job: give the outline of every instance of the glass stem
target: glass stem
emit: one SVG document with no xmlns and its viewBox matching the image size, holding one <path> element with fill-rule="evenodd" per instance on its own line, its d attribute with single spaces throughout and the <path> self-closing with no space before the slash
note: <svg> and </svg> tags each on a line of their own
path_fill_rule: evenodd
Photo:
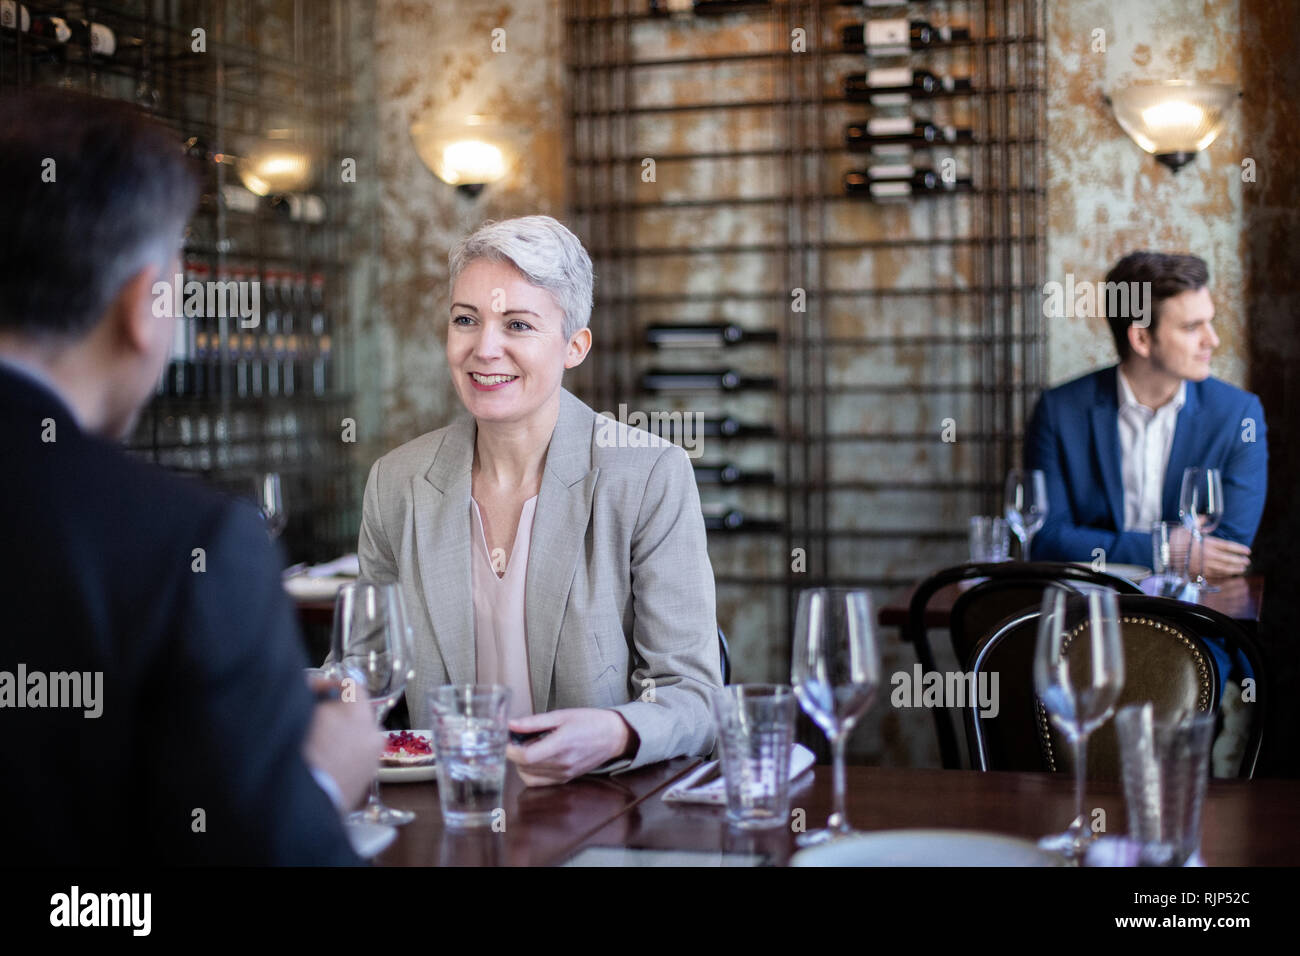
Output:
<svg viewBox="0 0 1300 956">
<path fill-rule="evenodd" d="M 1033 533 L 1027 533 L 1025 537 L 1022 541 L 1022 558 L 1024 562 L 1028 563 L 1031 559 L 1030 555 L 1031 551 L 1031 546 L 1033 538 Z"/>
<path fill-rule="evenodd" d="M 851 832 L 847 822 L 846 803 L 846 774 L 845 765 L 847 734 L 842 731 L 832 738 L 833 754 L 833 784 L 834 794 L 833 813 L 828 824 L 828 829 L 840 834 Z"/>
<path fill-rule="evenodd" d="M 1200 562 L 1197 575 L 1193 582 L 1199 586 L 1204 580 L 1203 574 L 1204 568 L 1204 550 L 1203 539 L 1198 527 L 1193 529 L 1193 541 L 1192 546 L 1189 550 L 1188 565 L 1188 576 L 1191 580 L 1190 570 L 1192 559 L 1192 551 L 1199 550 L 1200 554 Z"/>
<path fill-rule="evenodd" d="M 1085 794 L 1087 771 L 1086 761 L 1087 753 L 1087 735 L 1080 733 L 1075 740 L 1075 760 L 1076 764 L 1075 785 L 1075 795 L 1076 815 L 1070 829 L 1077 829 L 1076 834 L 1088 829 L 1085 819 Z"/>
<path fill-rule="evenodd" d="M 377 774 L 372 779 L 370 791 L 367 803 L 367 809 L 378 809 L 381 805 L 379 791 L 379 780 Z"/>
</svg>

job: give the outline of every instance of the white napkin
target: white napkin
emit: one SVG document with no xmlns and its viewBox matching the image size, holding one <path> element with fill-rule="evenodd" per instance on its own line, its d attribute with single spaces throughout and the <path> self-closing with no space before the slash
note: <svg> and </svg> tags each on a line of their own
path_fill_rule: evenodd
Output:
<svg viewBox="0 0 1300 956">
<path fill-rule="evenodd" d="M 667 790 L 663 796 L 664 802 L 726 805 L 725 779 L 721 776 L 700 787 L 693 787 L 694 782 L 709 773 L 718 765 L 719 761 L 708 761 Z M 791 753 L 789 772 L 789 779 L 793 781 L 813 766 L 816 758 L 812 751 L 802 745 L 794 744 Z"/>
</svg>

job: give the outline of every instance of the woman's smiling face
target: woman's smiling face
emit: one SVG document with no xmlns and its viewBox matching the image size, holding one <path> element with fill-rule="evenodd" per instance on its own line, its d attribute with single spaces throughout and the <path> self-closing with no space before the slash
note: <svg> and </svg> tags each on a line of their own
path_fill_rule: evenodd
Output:
<svg viewBox="0 0 1300 956">
<path fill-rule="evenodd" d="M 527 419 L 555 396 L 561 384 L 563 371 L 580 363 L 587 352 L 588 335 L 584 329 L 566 343 L 563 331 L 564 314 L 551 293 L 530 283 L 511 263 L 479 258 L 464 268 L 453 287 L 446 351 L 448 365 L 458 395 L 469 412 L 479 421 L 506 422 Z"/>
</svg>

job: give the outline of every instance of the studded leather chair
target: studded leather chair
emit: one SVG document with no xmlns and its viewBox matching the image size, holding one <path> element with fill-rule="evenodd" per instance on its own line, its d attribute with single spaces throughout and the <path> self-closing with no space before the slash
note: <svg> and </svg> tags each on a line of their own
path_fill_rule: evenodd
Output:
<svg viewBox="0 0 1300 956">
<path fill-rule="evenodd" d="M 1219 680 L 1216 665 L 1202 638 L 1209 635 L 1223 637 L 1243 650 L 1255 674 L 1255 715 L 1238 776 L 1252 776 L 1262 742 L 1265 698 L 1263 665 L 1253 641 L 1230 619 L 1207 608 L 1166 598 L 1124 595 L 1118 598 L 1125 666 L 1125 681 L 1116 708 L 1151 701 L 1158 717 L 1168 718 L 1180 711 L 1217 712 Z M 1014 615 L 974 649 L 966 665 L 977 677 L 982 672 L 999 674 L 999 707 L 996 717 L 987 717 L 972 709 L 966 711 L 968 740 L 979 770 L 1038 770 L 1074 773 L 1073 751 L 1064 735 L 1054 727 L 1034 691 L 1033 667 L 1039 611 L 1031 610 Z M 1113 720 L 1109 720 L 1090 736 L 1087 749 L 1088 777 L 1100 780 L 1120 780 L 1119 746 Z M 1074 644 L 1071 653 L 1087 654 L 1086 641 Z"/>
<path fill-rule="evenodd" d="M 913 594 L 909 606 L 909 619 L 901 637 L 913 644 L 924 672 L 936 670 L 925 627 L 925 609 L 933 595 L 947 585 L 973 579 L 984 579 L 957 598 L 952 607 L 949 626 L 954 651 L 959 662 L 966 662 L 976 645 L 989 636 L 997 625 L 1014 612 L 1040 605 L 1044 589 L 1053 582 L 1071 586 L 1102 586 L 1122 594 L 1142 594 L 1138 587 L 1125 579 L 1074 564 L 1049 562 L 967 563 L 942 570 L 922 582 Z M 936 707 L 933 711 L 943 766 L 950 769 L 962 767 L 953 721 L 946 709 Z"/>
</svg>

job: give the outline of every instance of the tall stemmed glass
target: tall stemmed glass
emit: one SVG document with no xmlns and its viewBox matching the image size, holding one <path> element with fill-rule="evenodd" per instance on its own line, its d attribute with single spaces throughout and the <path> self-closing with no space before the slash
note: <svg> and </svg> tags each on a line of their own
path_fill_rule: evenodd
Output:
<svg viewBox="0 0 1300 956">
<path fill-rule="evenodd" d="M 377 725 L 381 728 L 384 718 L 404 692 L 408 681 L 414 676 L 411 644 L 402 596 L 398 584 L 358 580 L 344 585 L 336 595 L 333 644 L 341 659 L 344 681 L 355 680 L 366 688 Z M 415 813 L 384 807 L 379 798 L 378 776 L 375 776 L 366 806 L 350 815 L 348 820 L 393 825 L 408 823 L 415 818 Z"/>
<path fill-rule="evenodd" d="M 1005 484 L 1004 503 L 1004 513 L 1009 526 L 1020 542 L 1022 561 L 1030 562 L 1030 548 L 1033 536 L 1043 527 L 1048 510 L 1048 503 L 1044 473 L 1040 470 L 1024 470 L 1014 469 L 1008 472 Z"/>
<path fill-rule="evenodd" d="M 845 809 L 845 745 L 852 728 L 873 702 L 880 683 L 881 664 L 868 593 L 860 590 L 834 589 L 811 589 L 800 592 L 797 609 L 791 681 L 804 712 L 824 731 L 832 744 L 834 761 L 834 809 L 825 828 L 804 834 L 798 838 L 799 845 L 808 845 L 852 833 Z"/>
<path fill-rule="evenodd" d="M 1184 471 L 1180 493 L 1180 518 L 1192 535 L 1194 545 L 1188 549 L 1187 564 L 1187 577 L 1192 587 L 1204 592 L 1218 592 L 1219 588 L 1208 583 L 1204 576 L 1205 559 L 1204 550 L 1204 536 L 1217 529 L 1223 517 L 1224 505 L 1220 471 L 1214 468 L 1188 467 Z M 1200 554 L 1200 568 L 1195 579 L 1191 579 L 1191 555 L 1199 544 Z"/>
<path fill-rule="evenodd" d="M 1035 689 L 1054 725 L 1071 740 L 1074 752 L 1076 816 L 1064 833 L 1043 838 L 1038 845 L 1076 862 L 1082 859 L 1093 837 L 1085 805 L 1087 738 L 1112 715 L 1124 682 L 1124 663 L 1116 596 L 1112 591 L 1097 589 L 1081 593 L 1050 585 L 1044 595 L 1038 625 L 1034 671 Z"/>
<path fill-rule="evenodd" d="M 281 535 L 287 526 L 288 518 L 283 501 L 281 477 L 276 471 L 258 475 L 256 482 L 256 491 L 258 507 L 266 525 L 268 534 L 273 541 Z"/>
</svg>

